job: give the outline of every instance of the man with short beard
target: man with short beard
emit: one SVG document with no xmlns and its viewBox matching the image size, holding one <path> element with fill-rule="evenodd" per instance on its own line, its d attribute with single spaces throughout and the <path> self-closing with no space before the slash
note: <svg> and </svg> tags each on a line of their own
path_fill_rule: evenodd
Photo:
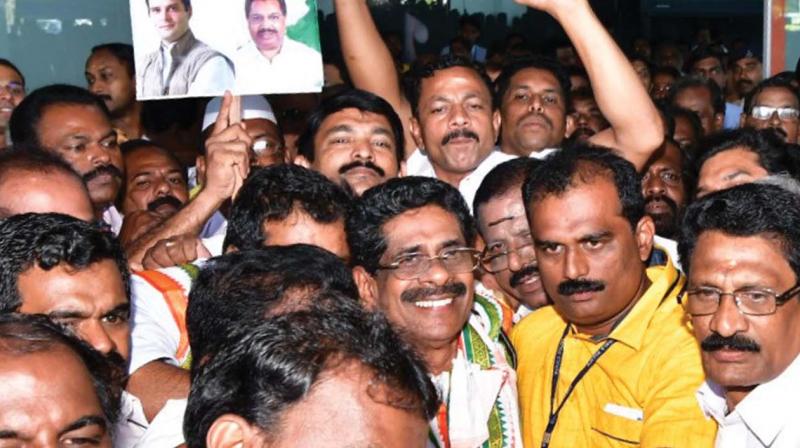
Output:
<svg viewBox="0 0 800 448">
<path fill-rule="evenodd" d="M 299 153 L 295 163 L 318 171 L 347 190 L 358 196 L 368 189 L 403 173 L 405 166 L 403 159 L 404 136 L 401 122 L 391 105 L 381 98 L 366 91 L 351 89 L 324 100 L 309 116 L 307 129 L 299 141 Z"/>
<path fill-rule="evenodd" d="M 679 247 L 688 275 L 687 291 L 681 300 L 702 350 L 702 360 L 707 379 L 698 391 L 697 398 L 706 416 L 714 419 L 719 426 L 716 438 L 716 447 L 800 447 L 800 428 L 792 411 L 800 398 L 800 309 L 798 281 L 800 270 L 797 260 L 800 255 L 800 199 L 796 194 L 774 185 L 747 184 L 710 195 L 692 204 L 687 210 Z"/>
<path fill-rule="evenodd" d="M 112 123 L 117 131 L 120 142 L 130 139 L 136 139 L 141 138 L 144 132 L 141 120 L 142 103 L 136 101 L 136 86 L 133 47 L 129 44 L 116 43 L 109 43 L 93 47 L 90 55 L 86 62 L 85 75 L 89 90 L 100 97 L 106 105 L 112 118 Z"/>
<path fill-rule="evenodd" d="M 789 83 L 774 76 L 765 80 L 760 83 L 745 97 L 744 110 L 740 118 L 741 125 L 759 129 L 771 128 L 787 143 L 795 144 L 800 143 L 800 93 Z"/>
<path fill-rule="evenodd" d="M 759 55 L 758 55 L 750 49 L 745 48 L 736 52 L 730 57 L 729 62 L 732 67 L 733 74 L 734 90 L 737 95 L 740 102 L 745 98 L 745 96 L 755 88 L 757 84 L 761 82 L 763 78 L 763 69 L 761 60 Z"/>
<path fill-rule="evenodd" d="M 583 88 L 574 90 L 570 94 L 570 103 L 569 113 L 574 121 L 574 128 L 568 138 L 568 143 L 584 142 L 589 140 L 591 137 L 609 127 L 609 124 L 598 106 L 591 88 Z"/>
<path fill-rule="evenodd" d="M 122 182 L 124 167 L 116 133 L 112 127 L 108 110 L 101 99 L 85 89 L 69 85 L 50 85 L 31 92 L 14 111 L 9 124 L 12 140 L 19 149 L 43 149 L 62 158 L 82 177 L 89 191 L 97 218 L 103 220 L 115 234 L 119 233 L 122 223 L 122 217 L 114 205 Z"/>
<path fill-rule="evenodd" d="M 388 181 L 367 191 L 358 201 L 347 221 L 347 237 L 353 257 L 354 274 L 363 302 L 368 308 L 381 311 L 425 361 L 435 383 L 445 399 L 437 417 L 430 421 L 432 442 L 439 446 L 474 446 L 521 447 L 513 355 L 502 329 L 502 311 L 498 304 L 474 293 L 475 271 L 480 261 L 475 245 L 476 231 L 468 208 L 457 189 L 439 180 L 420 177 L 405 177 Z"/>
<path fill-rule="evenodd" d="M 690 194 L 688 190 L 693 183 L 686 178 L 688 170 L 688 161 L 684 152 L 672 138 L 667 138 L 661 148 L 654 153 L 654 158 L 645 169 L 642 179 L 642 191 L 645 201 L 645 213 L 651 217 L 655 225 L 656 235 L 653 241 L 667 251 L 673 264 L 680 266 L 677 256 L 677 244 L 675 240 L 680 229 L 680 224 L 684 208 L 688 201 Z"/>
<path fill-rule="evenodd" d="M 64 215 L 52 213 L 40 214 L 28 213 L 9 217 L 0 223 L 0 298 L 0 313 L 42 314 L 63 325 L 103 355 L 123 373 L 130 358 L 130 274 L 122 249 L 114 236 L 92 224 Z M 178 446 L 182 441 L 180 430 L 169 425 L 150 425 L 152 421 L 145 417 L 141 401 L 131 394 L 123 393 L 121 414 L 114 426 L 115 446 L 134 446 L 142 436 L 155 433 L 170 437 Z"/>
</svg>

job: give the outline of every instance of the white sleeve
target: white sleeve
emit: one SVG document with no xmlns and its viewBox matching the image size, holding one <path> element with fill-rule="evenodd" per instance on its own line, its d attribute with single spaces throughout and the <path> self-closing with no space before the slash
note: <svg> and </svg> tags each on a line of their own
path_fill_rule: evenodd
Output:
<svg viewBox="0 0 800 448">
<path fill-rule="evenodd" d="M 140 276 L 133 274 L 131 280 L 132 302 L 132 317 L 131 350 L 129 373 L 133 373 L 142 366 L 152 361 L 162 359 L 171 364 L 178 366 L 179 362 L 175 357 L 180 341 L 180 331 L 161 293 Z"/>
<path fill-rule="evenodd" d="M 226 90 L 232 90 L 234 87 L 234 74 L 230 64 L 224 56 L 216 56 L 209 59 L 199 70 L 193 81 L 190 85 L 187 94 L 193 96 L 221 95 Z"/>
</svg>

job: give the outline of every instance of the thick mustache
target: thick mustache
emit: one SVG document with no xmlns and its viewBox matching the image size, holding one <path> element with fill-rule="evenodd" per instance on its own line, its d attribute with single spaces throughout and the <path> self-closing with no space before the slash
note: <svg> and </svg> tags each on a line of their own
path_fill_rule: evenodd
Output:
<svg viewBox="0 0 800 448">
<path fill-rule="evenodd" d="M 753 352 L 760 352 L 761 349 L 758 343 L 746 337 L 739 335 L 735 335 L 728 337 L 723 337 L 715 332 L 710 335 L 701 342 L 701 350 L 708 352 L 712 352 L 720 350 L 724 348 L 729 350 Z"/>
<path fill-rule="evenodd" d="M 518 123 L 521 123 L 533 116 L 535 116 L 539 118 L 546 123 L 549 128 L 552 129 L 553 127 L 553 122 L 545 115 L 541 113 L 534 111 L 532 111 L 522 117 Z"/>
<path fill-rule="evenodd" d="M 595 280 L 567 280 L 558 284 L 558 293 L 564 296 L 568 296 L 580 293 L 589 292 L 597 292 L 605 289 L 605 285 L 603 282 Z"/>
<path fill-rule="evenodd" d="M 645 207 L 650 203 L 658 201 L 662 201 L 667 204 L 670 209 L 672 210 L 673 214 L 677 214 L 678 207 L 676 202 L 671 198 L 665 195 L 661 194 L 654 194 L 645 196 Z"/>
<path fill-rule="evenodd" d="M 362 162 L 364 161 L 354 161 L 339 168 L 339 174 L 345 174 L 345 173 L 353 169 L 362 167 L 366 168 L 371 169 L 381 176 L 381 177 L 385 176 L 385 171 L 381 168 L 370 161 Z"/>
<path fill-rule="evenodd" d="M 480 141 L 479 136 L 474 132 L 468 129 L 458 129 L 447 134 L 442 140 L 441 144 L 444 145 L 448 144 L 452 139 L 462 137 L 474 139 L 477 143 Z"/>
<path fill-rule="evenodd" d="M 403 302 L 410 303 L 414 303 L 422 300 L 430 296 L 441 295 L 448 295 L 459 296 L 466 293 L 466 285 L 460 282 L 453 282 L 437 287 L 425 287 L 409 289 L 403 292 L 400 297 Z"/>
<path fill-rule="evenodd" d="M 538 266 L 534 264 L 529 264 L 519 271 L 513 273 L 509 281 L 511 287 L 514 288 L 518 286 L 525 278 L 530 276 L 534 276 L 538 277 L 539 273 Z"/>
<path fill-rule="evenodd" d="M 123 176 L 122 172 L 114 165 L 105 165 L 97 168 L 81 176 L 86 184 L 95 178 L 101 175 L 106 174 L 112 175 L 114 177 L 121 179 Z"/>
<path fill-rule="evenodd" d="M 155 211 L 163 205 L 168 205 L 172 206 L 176 209 L 180 209 L 183 204 L 180 200 L 175 197 L 171 195 L 167 195 L 158 198 L 154 200 L 147 205 L 147 209 L 150 211 Z"/>
<path fill-rule="evenodd" d="M 276 34 L 278 33 L 277 29 L 271 28 L 263 28 L 258 30 L 257 34 L 260 36 L 267 33 Z"/>
</svg>

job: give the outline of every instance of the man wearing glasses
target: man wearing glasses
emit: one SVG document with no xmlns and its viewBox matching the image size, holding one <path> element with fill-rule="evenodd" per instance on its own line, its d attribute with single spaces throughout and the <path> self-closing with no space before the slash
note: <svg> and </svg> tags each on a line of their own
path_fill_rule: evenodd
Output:
<svg viewBox="0 0 800 448">
<path fill-rule="evenodd" d="M 800 95 L 790 83 L 777 78 L 769 78 L 758 84 L 745 99 L 745 111 L 741 116 L 741 126 L 748 126 L 759 130 L 769 128 L 774 129 L 776 133 L 788 143 L 795 144 L 800 143 L 798 136 L 798 129 L 800 125 Z"/>
<path fill-rule="evenodd" d="M 694 333 L 701 347 L 703 366 L 708 379 L 698 392 L 698 399 L 706 415 L 716 420 L 719 426 L 716 447 L 800 447 L 800 427 L 797 423 L 795 408 L 800 396 L 800 308 L 799 292 L 800 258 L 800 197 L 774 185 L 745 184 L 711 195 L 688 207 L 679 247 L 688 275 L 687 290 L 681 301 L 691 319 Z"/>
<path fill-rule="evenodd" d="M 474 249 L 476 230 L 467 206 L 457 189 L 439 180 L 419 177 L 404 177 L 390 180 L 365 192 L 347 220 L 347 234 L 354 267 L 354 275 L 361 296 L 368 308 L 380 310 L 423 358 L 442 396 L 444 404 L 431 422 L 430 442 L 436 446 L 480 446 L 487 441 L 489 446 L 521 447 L 517 406 L 516 377 L 513 368 L 513 352 L 505 342 L 499 305 L 473 293 L 475 278 L 474 272 L 479 263 L 478 251 Z"/>
<path fill-rule="evenodd" d="M 9 60 L 0 58 L 0 151 L 10 145 L 10 140 L 7 135 L 7 129 L 9 120 L 13 111 L 25 96 L 25 81 L 23 75 L 15 65 Z"/>
</svg>

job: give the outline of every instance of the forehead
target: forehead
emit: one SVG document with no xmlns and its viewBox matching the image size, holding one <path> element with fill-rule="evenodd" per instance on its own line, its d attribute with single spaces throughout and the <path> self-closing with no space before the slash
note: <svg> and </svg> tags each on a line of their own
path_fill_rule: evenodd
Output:
<svg viewBox="0 0 800 448">
<path fill-rule="evenodd" d="M 255 118 L 253 119 L 249 119 L 243 120 L 247 127 L 247 132 L 249 136 L 255 138 L 264 136 L 271 137 L 276 139 L 280 139 L 280 132 L 278 126 L 272 121 L 262 118 Z"/>
<path fill-rule="evenodd" d="M 690 280 L 717 283 L 721 283 L 733 279 L 735 283 L 744 283 L 763 284 L 777 281 L 788 282 L 793 282 L 796 277 L 788 261 L 777 240 L 768 238 L 764 235 L 746 236 L 733 236 L 718 230 L 712 230 L 701 233 L 697 239 L 691 260 L 689 276 Z M 770 260 L 769 264 L 763 261 Z"/>
<path fill-rule="evenodd" d="M 328 223 L 317 222 L 305 212 L 294 210 L 284 220 L 272 220 L 264 221 L 262 227 L 267 245 L 283 246 L 295 244 L 308 244 L 323 248 L 333 253 L 343 259 L 349 259 L 349 249 L 346 243 L 346 236 L 343 219 Z"/>
<path fill-rule="evenodd" d="M 431 77 L 423 78 L 420 85 L 420 103 L 429 101 L 433 98 L 459 98 L 465 96 L 477 95 L 487 99 L 491 99 L 491 93 L 486 84 L 475 69 L 457 66 L 436 71 Z"/>
<path fill-rule="evenodd" d="M 701 167 L 701 178 L 707 171 L 708 173 L 731 168 L 744 168 L 753 167 L 762 168 L 758 155 L 748 148 L 739 146 L 723 151 L 716 154 L 704 162 Z"/>
<path fill-rule="evenodd" d="M 141 169 L 156 168 L 180 169 L 179 165 L 159 148 L 154 146 L 145 146 L 128 153 L 125 156 L 125 166 L 127 171 L 132 173 Z"/>
<path fill-rule="evenodd" d="M 107 306 L 107 311 L 127 301 L 121 274 L 115 262 L 109 259 L 104 259 L 79 270 L 62 263 L 51 269 L 45 271 L 37 266 L 29 268 L 20 275 L 18 285 L 25 312 L 46 314 L 54 310 L 67 306 L 77 306 L 82 303 L 90 303 Z"/>
<path fill-rule="evenodd" d="M 65 214 L 87 221 L 94 219 L 94 214 L 90 199 L 82 182 L 77 178 L 56 170 L 45 173 L 31 172 L 24 170 L 16 170 L 0 182 L 0 206 L 15 214 L 31 212 L 36 213 L 45 213 L 52 212 Z"/>
<path fill-rule="evenodd" d="M 782 87 L 768 87 L 761 90 L 754 100 L 754 104 L 760 105 L 762 104 L 776 106 L 781 106 L 790 105 L 798 108 L 798 96 L 786 88 Z"/>
<path fill-rule="evenodd" d="M 393 136 L 394 134 L 388 119 L 385 116 L 375 113 L 358 109 L 353 107 L 349 107 L 333 113 L 324 118 L 316 135 L 318 135 L 334 127 L 342 125 L 347 125 L 352 128 L 363 127 L 370 130 L 379 129 L 388 130 Z"/>
<path fill-rule="evenodd" d="M 573 185 L 560 195 L 552 194 L 546 196 L 535 202 L 530 210 L 531 227 L 535 234 L 537 239 L 554 239 L 552 240 L 579 238 L 602 229 L 609 230 L 616 225 L 626 225 L 630 231 L 629 223 L 622 214 L 622 209 L 617 190 L 609 174 L 600 172 L 589 177 L 585 175 Z"/>
<path fill-rule="evenodd" d="M 98 69 L 107 67 L 112 68 L 122 68 L 123 62 L 119 59 L 110 51 L 106 49 L 101 49 L 91 54 L 87 62 L 87 68 L 92 69 Z"/>
<path fill-rule="evenodd" d="M 183 1 L 181 0 L 149 0 L 149 4 L 151 8 L 154 7 L 166 7 L 172 5 L 179 5 L 182 10 L 183 8 Z"/>
<path fill-rule="evenodd" d="M 276 0 L 254 0 L 251 5 L 251 11 L 258 10 L 259 12 L 264 11 L 268 11 L 272 12 L 274 11 L 281 12 L 279 2 Z"/>
<path fill-rule="evenodd" d="M 112 130 L 110 122 L 107 116 L 96 106 L 92 105 L 61 103 L 57 103 L 46 107 L 43 111 L 38 124 L 38 131 L 44 133 L 49 131 L 59 135 L 66 135 L 78 132 L 103 133 L 107 133 Z"/>
<path fill-rule="evenodd" d="M 519 185 L 517 187 L 491 199 L 479 208 L 478 217 L 478 221 L 484 236 L 491 235 L 508 230 L 528 230 L 528 224 L 524 204 Z"/>
<path fill-rule="evenodd" d="M 650 169 L 655 168 L 662 168 L 667 167 L 677 171 L 680 171 L 682 167 L 682 160 L 680 148 L 671 142 L 665 142 L 661 150 L 657 152 L 658 158 L 653 161 L 650 166 Z"/>
<path fill-rule="evenodd" d="M 741 68 L 752 68 L 757 67 L 761 63 L 757 60 L 759 59 L 751 58 L 742 58 L 735 61 L 735 65 Z"/>
<path fill-rule="evenodd" d="M 690 104 L 695 105 L 701 103 L 711 103 L 711 94 L 707 88 L 700 86 L 691 86 L 683 89 L 677 93 L 675 99 L 676 103 L 689 105 Z"/>
<path fill-rule="evenodd" d="M 561 86 L 556 76 L 551 72 L 547 70 L 538 68 L 525 68 L 516 72 L 509 80 L 509 89 L 524 87 L 534 90 L 556 90 L 561 94 Z"/>
<path fill-rule="evenodd" d="M 455 241 L 465 245 L 465 238 L 461 231 L 460 224 L 456 215 L 436 205 L 427 205 L 422 207 L 406 211 L 395 217 L 388 220 L 382 227 L 382 231 L 387 243 L 386 254 L 391 255 L 405 249 L 418 246 L 434 251 L 439 250 L 444 243 Z M 424 226 L 419 225 L 424 222 Z"/>
<path fill-rule="evenodd" d="M 722 65 L 720 61 L 717 57 L 713 56 L 709 56 L 695 62 L 693 65 L 693 68 L 698 69 L 708 69 L 720 66 Z"/>
<path fill-rule="evenodd" d="M 21 83 L 22 79 L 16 71 L 4 65 L 0 65 L 0 81 L 9 82 L 16 82 Z"/>
</svg>

